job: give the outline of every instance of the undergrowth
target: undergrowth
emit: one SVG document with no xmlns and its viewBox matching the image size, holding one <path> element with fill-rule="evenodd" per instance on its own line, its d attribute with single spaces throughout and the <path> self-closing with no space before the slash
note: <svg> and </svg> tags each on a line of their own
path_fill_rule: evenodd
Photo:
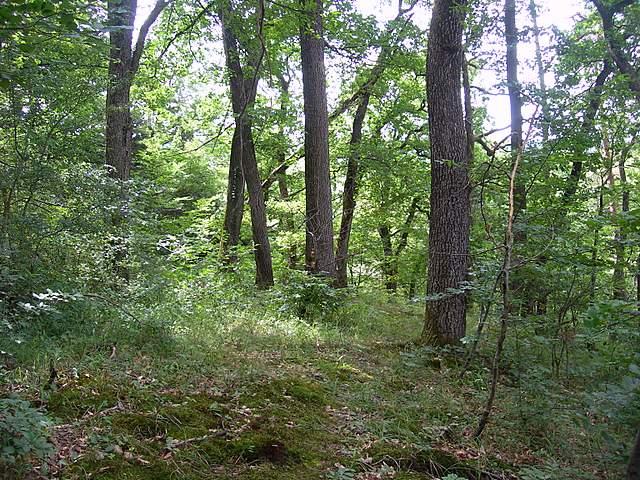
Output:
<svg viewBox="0 0 640 480">
<path fill-rule="evenodd" d="M 46 446 L 34 442 L 35 456 L 25 449 L 22 462 L 31 475 L 55 475 L 59 478 L 148 479 L 174 478 L 295 479 L 406 479 L 437 478 L 608 479 L 620 478 L 631 433 L 628 423 L 638 412 L 637 400 L 616 411 L 621 415 L 605 414 L 606 402 L 598 402 L 599 382 L 606 372 L 585 368 L 601 359 L 575 356 L 575 370 L 559 379 L 549 375 L 535 348 L 522 349 L 512 340 L 506 353 L 496 407 L 485 435 L 478 441 L 470 436 L 486 395 L 491 342 L 486 342 L 463 376 L 461 351 L 436 351 L 416 344 L 422 321 L 422 306 L 376 292 L 349 292 L 327 298 L 322 287 L 299 285 L 264 293 L 238 284 L 231 287 L 212 275 L 165 287 L 162 300 L 139 286 L 128 310 L 93 299 L 78 298 L 32 316 L 0 341 L 3 354 L 2 393 L 23 408 L 23 423 L 29 418 L 50 429 Z M 612 385 L 634 395 L 638 386 L 624 384 L 624 371 Z M 0 428 L 9 422 L 6 411 L 0 414 Z M 4 448 L 2 458 L 7 470 L 10 452 Z M 307 310 L 300 312 L 298 295 L 305 299 Z M 327 315 L 321 314 L 328 301 Z"/>
</svg>

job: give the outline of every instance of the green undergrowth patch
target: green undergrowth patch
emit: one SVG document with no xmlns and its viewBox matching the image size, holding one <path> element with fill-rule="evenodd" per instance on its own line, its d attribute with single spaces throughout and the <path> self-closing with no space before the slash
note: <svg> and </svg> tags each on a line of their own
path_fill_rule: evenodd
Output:
<svg viewBox="0 0 640 480">
<path fill-rule="evenodd" d="M 203 297 L 189 307 L 191 314 L 169 321 L 169 313 L 181 312 L 180 305 L 153 310 L 143 319 L 156 325 L 145 330 L 150 338 L 167 321 L 160 337 L 142 346 L 140 332 L 130 338 L 124 332 L 137 329 L 133 324 L 120 328 L 121 335 L 98 340 L 80 339 L 77 345 L 69 342 L 70 335 L 52 339 L 41 356 L 18 355 L 19 366 L 3 375 L 4 386 L 40 407 L 71 438 L 61 441 L 59 479 L 286 479 L 409 480 L 443 478 L 536 478 L 615 478 L 621 467 L 600 453 L 606 446 L 574 419 L 582 407 L 578 395 L 532 377 L 515 378 L 511 373 L 513 360 L 506 351 L 495 407 L 483 438 L 478 442 L 470 436 L 486 398 L 490 352 L 482 351 L 461 377 L 461 352 L 429 349 L 416 344 L 422 321 L 422 307 L 395 297 L 367 293 L 349 298 L 350 324 L 323 323 L 320 317 L 309 323 L 280 313 L 272 307 L 274 293 L 258 292 L 253 298 L 242 292 L 226 303 Z M 53 364 L 57 377 L 52 388 L 45 388 Z M 575 474 L 584 464 L 591 475 Z M 33 338 L 27 348 L 37 350 Z"/>
</svg>

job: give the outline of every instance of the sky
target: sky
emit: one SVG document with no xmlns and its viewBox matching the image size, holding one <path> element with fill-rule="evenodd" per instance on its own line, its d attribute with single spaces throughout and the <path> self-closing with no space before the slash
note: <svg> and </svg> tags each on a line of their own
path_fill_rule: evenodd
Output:
<svg viewBox="0 0 640 480">
<path fill-rule="evenodd" d="M 574 22 L 574 17 L 584 9 L 584 0 L 536 0 L 539 12 L 538 23 L 541 30 L 548 29 L 553 26 L 563 30 L 570 29 Z M 395 17 L 397 13 L 397 0 L 355 0 L 356 7 L 362 14 L 375 16 L 381 24 Z M 486 106 L 488 114 L 492 122 L 491 127 L 506 127 L 510 124 L 508 95 L 494 96 Z M 519 47 L 520 73 L 520 82 L 537 82 L 537 73 L 526 65 L 531 64 L 536 55 L 532 44 L 521 43 Z M 491 70 L 483 70 L 473 82 L 479 86 L 488 90 L 495 91 L 497 86 L 506 81 Z M 427 7 L 419 4 L 415 8 L 413 18 L 420 28 L 427 29 L 429 22 L 429 12 Z M 137 31 L 154 4 L 156 0 L 139 0 L 136 21 Z M 523 0 L 524 8 L 518 15 L 517 21 L 519 28 L 530 26 L 531 22 L 528 12 L 528 0 Z M 524 106 L 523 113 L 525 119 L 533 115 L 533 106 Z M 549 45 L 548 37 L 542 36 L 541 41 L 543 49 Z M 546 75 L 547 85 L 551 86 L 553 82 L 552 76 Z M 330 98 L 338 95 L 331 95 L 330 91 Z"/>
</svg>

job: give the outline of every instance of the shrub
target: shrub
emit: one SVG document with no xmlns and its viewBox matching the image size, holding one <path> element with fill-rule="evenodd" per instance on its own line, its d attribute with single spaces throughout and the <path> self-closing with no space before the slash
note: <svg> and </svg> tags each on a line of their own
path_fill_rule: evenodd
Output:
<svg viewBox="0 0 640 480">
<path fill-rule="evenodd" d="M 44 459 L 53 452 L 53 445 L 48 441 L 49 429 L 52 423 L 40 410 L 32 407 L 28 402 L 17 399 L 0 399 L 0 474 L 20 473 L 25 467 L 29 461 Z"/>
<path fill-rule="evenodd" d="M 284 302 L 281 310 L 292 313 L 301 319 L 310 322 L 331 319 L 343 304 L 346 297 L 345 289 L 335 289 L 328 283 L 326 278 L 303 274 L 299 274 L 291 277 L 281 292 Z"/>
</svg>

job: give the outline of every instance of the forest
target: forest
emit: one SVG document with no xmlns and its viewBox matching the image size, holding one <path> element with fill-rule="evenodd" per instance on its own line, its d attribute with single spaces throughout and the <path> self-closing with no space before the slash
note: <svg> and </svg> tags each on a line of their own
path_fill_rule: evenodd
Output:
<svg viewBox="0 0 640 480">
<path fill-rule="evenodd" d="M 475 480 L 640 480 L 640 0 L 0 0 L 0 479 Z"/>
</svg>

